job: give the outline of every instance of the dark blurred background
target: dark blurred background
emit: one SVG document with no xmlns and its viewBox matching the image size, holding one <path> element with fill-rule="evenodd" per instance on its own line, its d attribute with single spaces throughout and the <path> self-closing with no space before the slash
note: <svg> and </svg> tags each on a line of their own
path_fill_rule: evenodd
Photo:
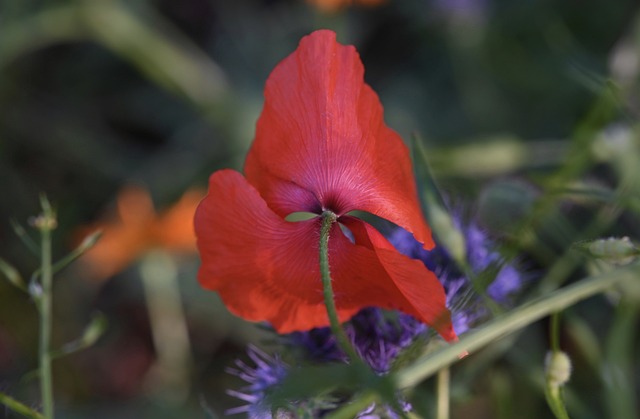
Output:
<svg viewBox="0 0 640 419">
<path fill-rule="evenodd" d="M 551 181 L 612 187 L 629 173 L 609 164 L 611 140 L 634 132 L 638 114 L 638 3 L 632 0 L 614 1 L 398 0 L 333 8 L 298 0 L 85 0 L 6 0 L 0 4 L 0 254 L 28 278 L 39 262 L 15 235 L 10 220 L 18 222 L 37 238 L 27 219 L 39 212 L 38 195 L 44 192 L 57 208 L 59 225 L 54 237 L 54 256 L 63 257 L 92 228 L 101 227 L 115 238 L 105 244 L 104 256 L 79 261 L 56 276 L 54 300 L 54 347 L 76 338 L 97 310 L 109 321 L 105 334 L 90 348 L 54 362 L 54 383 L 60 418 L 205 417 L 203 403 L 214 418 L 241 402 L 224 393 L 242 384 L 224 371 L 250 342 L 260 343 L 271 335 L 228 314 L 213 293 L 200 289 L 195 278 L 199 261 L 189 240 L 190 214 L 212 171 L 225 167 L 240 169 L 262 105 L 262 90 L 268 74 L 279 61 L 294 50 L 300 38 L 319 27 L 336 30 L 339 42 L 356 45 L 366 68 L 365 78 L 382 98 L 387 123 L 408 140 L 418 132 L 430 152 L 434 178 L 450 200 L 461 203 L 498 236 L 509 238 L 505 218 L 519 216 L 523 202 L 548 192 Z M 467 373 L 454 374 L 454 417 L 549 417 L 540 385 L 541 356 L 548 347 L 544 323 L 509 341 Z M 0 280 L 0 390 L 38 407 L 37 380 L 22 377 L 37 367 L 37 311 L 27 295 Z M 528 268 L 539 275 L 552 264 L 597 211 L 577 199 L 552 207 L 577 218 L 562 218 L 563 230 L 554 225 L 524 252 Z M 585 394 L 603 390 L 602 371 L 577 371 L 574 409 L 587 417 L 607 417 L 609 398 L 584 399 Z M 573 329 L 587 328 L 593 338 L 609 326 L 599 315 L 587 309 L 576 314 Z M 603 226 L 599 233 L 640 236 L 636 219 L 622 216 Z M 176 338 L 151 330 L 174 321 L 182 324 Z M 430 383 L 426 383 L 423 401 L 428 406 Z M 639 376 L 636 362 L 628 373 Z M 15 417 L 0 409 L 0 417 Z"/>
</svg>

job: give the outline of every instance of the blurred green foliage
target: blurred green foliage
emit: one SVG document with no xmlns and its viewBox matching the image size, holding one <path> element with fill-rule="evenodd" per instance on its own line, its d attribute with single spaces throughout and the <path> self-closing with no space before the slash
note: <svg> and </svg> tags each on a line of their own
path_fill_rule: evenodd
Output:
<svg viewBox="0 0 640 419">
<path fill-rule="evenodd" d="M 366 68 L 365 77 L 382 98 L 388 123 L 408 140 L 414 131 L 422 135 L 437 186 L 452 205 L 460 205 L 503 241 L 505 255 L 519 258 L 532 277 L 530 295 L 541 295 L 589 273 L 606 272 L 611 266 L 587 259 L 572 246 L 574 242 L 610 236 L 640 238 L 640 197 L 638 111 L 640 56 L 640 14 L 634 0 L 605 1 L 413 0 L 391 0 L 376 8 L 347 8 L 335 14 L 323 14 L 301 0 L 48 0 L 7 0 L 0 5 L 0 176 L 4 198 L 0 199 L 0 256 L 25 273 L 38 264 L 14 233 L 9 220 L 25 221 L 37 212 L 39 194 L 44 191 L 57 205 L 59 220 L 54 249 L 58 258 L 71 249 L 77 228 L 99 218 L 125 183 L 145 183 L 159 208 L 171 206 L 189 186 L 205 186 L 208 174 L 222 167 L 241 168 L 262 103 L 262 87 L 273 66 L 293 50 L 302 36 L 322 26 L 337 31 L 339 41 L 357 46 Z M 244 345 L 271 335 L 228 314 L 214 295 L 200 289 L 195 279 L 197 257 L 177 258 L 177 272 L 191 344 L 190 391 L 184 400 L 166 400 L 152 387 L 155 351 L 138 265 L 134 265 L 105 283 L 87 282 L 79 270 L 66 270 L 56 278 L 53 339 L 57 348 L 79 336 L 92 312 L 99 308 L 110 321 L 106 335 L 91 348 L 53 363 L 55 391 L 61 418 L 203 417 L 205 404 L 212 418 L 240 402 L 223 393 L 242 384 L 223 370 L 242 354 Z M 604 298 L 578 305 L 562 317 L 561 345 L 574 361 L 574 374 L 565 394 L 570 415 L 582 418 L 632 418 L 638 416 L 638 293 L 614 292 Z M 549 418 L 543 390 L 543 357 L 549 347 L 547 324 L 542 321 L 469 357 L 452 370 L 454 418 Z M 37 405 L 37 385 L 20 378 L 37 365 L 37 314 L 29 299 L 5 281 L 0 283 L 0 390 Z M 413 405 L 428 418 L 432 412 L 432 381 L 427 381 L 413 392 Z M 11 417 L 0 408 L 0 417 Z"/>
</svg>

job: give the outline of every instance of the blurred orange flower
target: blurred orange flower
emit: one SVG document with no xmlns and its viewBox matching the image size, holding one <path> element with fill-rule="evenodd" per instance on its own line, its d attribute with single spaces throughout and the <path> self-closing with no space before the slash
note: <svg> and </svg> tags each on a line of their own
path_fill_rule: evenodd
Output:
<svg viewBox="0 0 640 419">
<path fill-rule="evenodd" d="M 150 194 L 144 187 L 129 185 L 120 190 L 117 198 L 116 213 L 95 224 L 81 229 L 82 236 L 97 230 L 102 230 L 103 234 L 97 244 L 83 255 L 80 259 L 88 277 L 94 280 L 102 280 L 108 278 L 121 271 L 148 251 L 157 248 L 183 253 L 196 253 L 196 242 L 193 226 L 193 217 L 198 204 L 205 194 L 204 190 L 190 189 L 174 205 L 160 213 L 156 213 Z"/>
<path fill-rule="evenodd" d="M 315 6 L 319 9 L 325 12 L 335 12 L 341 9 L 350 5 L 355 4 L 372 7 L 377 6 L 382 4 L 387 0 L 307 0 L 307 3 L 311 4 Z"/>
</svg>

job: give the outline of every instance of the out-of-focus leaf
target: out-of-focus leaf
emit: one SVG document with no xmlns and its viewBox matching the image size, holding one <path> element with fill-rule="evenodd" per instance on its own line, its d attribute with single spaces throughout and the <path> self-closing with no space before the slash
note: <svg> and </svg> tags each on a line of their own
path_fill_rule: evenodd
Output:
<svg viewBox="0 0 640 419">
<path fill-rule="evenodd" d="M 282 383 L 270 392 L 267 396 L 267 404 L 275 410 L 280 408 L 287 409 L 291 400 L 296 400 L 323 397 L 331 397 L 330 393 L 335 391 L 350 394 L 361 393 L 376 394 L 378 399 L 395 408 L 398 404 L 396 386 L 391 376 L 380 376 L 376 374 L 362 362 L 357 362 L 352 364 L 340 364 L 316 366 L 306 366 L 290 372 Z"/>
<path fill-rule="evenodd" d="M 553 165 L 561 163 L 565 157 L 567 150 L 566 143 L 562 141 L 548 141 L 526 142 L 514 137 L 505 136 L 493 138 L 478 138 L 468 144 L 454 147 L 439 147 L 429 152 L 429 160 L 435 173 L 441 176 L 492 177 L 512 173 L 517 170 Z"/>
<path fill-rule="evenodd" d="M 291 371 L 280 385 L 267 395 L 267 399 L 271 402 L 267 403 L 275 408 L 287 406 L 287 401 L 309 397 L 337 390 L 352 391 L 363 389 L 372 385 L 377 381 L 378 377 L 362 363 L 358 362 L 354 364 L 340 364 L 316 366 L 306 366 Z"/>
<path fill-rule="evenodd" d="M 493 182 L 483 189 L 478 202 L 478 218 L 481 223 L 493 231 L 503 233 L 512 234 L 516 234 L 532 215 L 538 194 L 536 190 L 528 183 L 524 181 L 516 179 L 506 179 Z"/>
<path fill-rule="evenodd" d="M 416 134 L 413 138 L 412 149 L 417 182 L 421 192 L 420 197 L 430 225 L 440 244 L 448 251 L 459 266 L 466 268 L 467 266 L 465 237 L 448 212 L 441 196 L 430 173 L 427 157 L 427 153 L 421 140 Z"/>
<path fill-rule="evenodd" d="M 83 21 L 90 33 L 96 40 L 132 63 L 148 77 L 167 89 L 183 96 L 202 109 L 209 109 L 221 101 L 227 89 L 226 77 L 222 69 L 181 33 L 152 9 L 145 9 L 145 20 L 135 14 L 121 2 L 117 1 L 100 2 L 86 1 L 80 11 Z"/>
<path fill-rule="evenodd" d="M 72 251 L 62 259 L 54 263 L 52 267 L 52 272 L 55 274 L 78 258 L 84 253 L 93 247 L 98 241 L 102 235 L 102 231 L 95 231 L 89 235 Z"/>
<path fill-rule="evenodd" d="M 199 403 L 202 409 L 205 414 L 206 419 L 218 419 L 218 417 L 211 407 L 209 405 L 207 401 L 203 395 L 200 395 L 199 399 Z"/>
<path fill-rule="evenodd" d="M 602 352 L 600 344 L 601 339 L 593 330 L 587 321 L 583 318 L 568 311 L 565 315 L 567 325 L 565 333 L 569 335 L 571 339 L 577 343 L 576 348 L 579 348 L 580 354 L 595 371 L 598 368 L 602 361 Z"/>
<path fill-rule="evenodd" d="M 4 260 L 5 259 L 0 258 L 0 270 L 12 284 L 23 291 L 28 293 L 27 285 L 18 271 L 14 267 Z"/>
<path fill-rule="evenodd" d="M 74 261 L 84 253 L 96 244 L 102 235 L 102 231 L 95 231 L 89 235 L 72 251 L 63 258 L 52 265 L 52 275 L 58 272 Z M 37 269 L 33 274 L 31 278 L 31 282 L 36 282 L 38 277 L 42 274 L 41 269 Z"/>
<path fill-rule="evenodd" d="M 40 256 L 40 250 L 38 244 L 30 237 L 25 229 L 16 221 L 12 219 L 10 221 L 13 229 L 15 233 L 18 237 L 31 252 L 36 256 Z"/>
<path fill-rule="evenodd" d="M 10 410 L 27 418 L 36 419 L 44 419 L 43 415 L 20 402 L 5 394 L 0 391 L 0 404 L 4 405 Z"/>
<path fill-rule="evenodd" d="M 79 338 L 64 345 L 58 350 L 52 352 L 51 357 L 55 359 L 64 356 L 74 353 L 87 348 L 91 346 L 102 336 L 106 329 L 108 324 L 106 317 L 101 313 L 94 314 L 92 319 Z"/>
<path fill-rule="evenodd" d="M 640 320 L 640 312 L 637 303 L 623 299 L 617 306 L 614 320 L 606 341 L 605 360 L 601 365 L 609 417 L 623 419 L 632 419 L 637 417 L 636 383 L 633 365 L 636 358 L 636 353 L 634 349 L 636 334 Z"/>
</svg>

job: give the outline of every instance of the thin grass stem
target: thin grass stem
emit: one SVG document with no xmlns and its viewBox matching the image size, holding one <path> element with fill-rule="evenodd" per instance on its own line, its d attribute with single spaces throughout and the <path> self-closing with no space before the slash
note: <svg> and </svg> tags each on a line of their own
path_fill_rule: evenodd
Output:
<svg viewBox="0 0 640 419">
<path fill-rule="evenodd" d="M 45 221 L 40 228 L 41 234 L 41 293 L 38 304 L 40 317 L 39 340 L 39 353 L 40 385 L 43 408 L 43 414 L 46 419 L 54 419 L 54 404 L 52 382 L 52 374 L 50 348 L 51 344 L 52 316 L 52 266 L 51 229 Z M 49 214 L 46 214 L 46 207 L 44 217 L 48 218 Z"/>
</svg>

